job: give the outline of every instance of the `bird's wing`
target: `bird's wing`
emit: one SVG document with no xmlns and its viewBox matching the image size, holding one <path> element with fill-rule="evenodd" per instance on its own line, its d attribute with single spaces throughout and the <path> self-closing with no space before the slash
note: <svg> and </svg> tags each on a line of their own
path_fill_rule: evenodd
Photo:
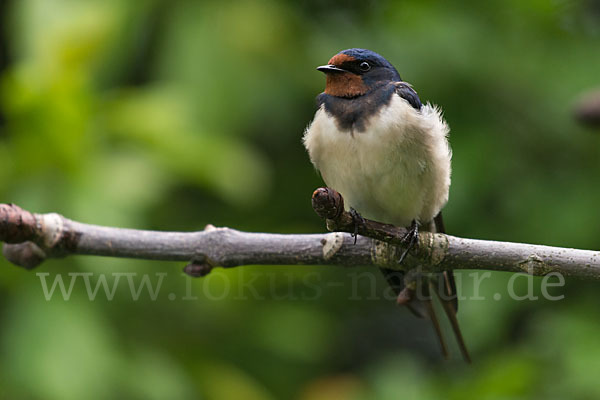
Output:
<svg viewBox="0 0 600 400">
<path fill-rule="evenodd" d="M 395 93 L 399 95 L 399 96 L 407 101 L 411 106 L 417 110 L 419 110 L 422 108 L 422 104 L 418 95 L 416 91 L 412 87 L 409 83 L 405 82 L 394 82 L 395 88 Z"/>
</svg>

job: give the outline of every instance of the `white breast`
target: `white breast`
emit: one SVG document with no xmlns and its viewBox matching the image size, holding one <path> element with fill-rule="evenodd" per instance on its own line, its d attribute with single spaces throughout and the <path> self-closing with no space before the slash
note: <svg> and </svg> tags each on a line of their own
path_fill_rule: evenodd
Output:
<svg viewBox="0 0 600 400">
<path fill-rule="evenodd" d="M 437 108 L 428 104 L 418 111 L 413 108 L 401 97 L 394 95 L 389 104 L 367 122 L 367 130 L 363 132 L 354 132 L 339 129 L 333 116 L 329 115 L 322 106 L 317 112 L 313 121 L 305 131 L 304 142 L 313 163 L 320 172 L 327 185 L 341 193 L 345 200 L 346 207 L 353 207 L 364 217 L 407 227 L 413 219 L 425 223 L 431 221 L 447 202 L 450 183 L 451 153 L 447 140 L 449 129 Z"/>
</svg>

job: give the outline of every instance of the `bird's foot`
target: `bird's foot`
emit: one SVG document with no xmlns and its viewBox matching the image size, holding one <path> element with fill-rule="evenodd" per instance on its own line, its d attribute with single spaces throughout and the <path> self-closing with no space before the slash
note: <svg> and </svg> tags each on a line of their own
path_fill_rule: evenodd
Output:
<svg viewBox="0 0 600 400">
<path fill-rule="evenodd" d="M 364 227 L 366 223 L 364 218 L 353 208 L 351 207 L 349 211 L 352 217 L 354 225 L 354 231 L 351 235 L 354 239 L 354 244 L 356 244 L 358 234 L 359 226 Z"/>
<path fill-rule="evenodd" d="M 419 235 L 419 226 L 417 221 L 413 220 L 410 228 L 407 232 L 402 239 L 402 242 L 406 247 L 398 260 L 398 264 L 402 263 L 409 252 L 414 247 L 418 245 Z"/>
</svg>

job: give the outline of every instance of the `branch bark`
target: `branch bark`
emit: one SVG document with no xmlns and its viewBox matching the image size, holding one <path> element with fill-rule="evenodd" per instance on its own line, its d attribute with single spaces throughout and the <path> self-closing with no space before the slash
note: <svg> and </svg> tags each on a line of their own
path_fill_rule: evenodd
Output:
<svg viewBox="0 0 600 400">
<path fill-rule="evenodd" d="M 580 98 L 574 108 L 574 113 L 575 119 L 584 125 L 594 128 L 600 128 L 600 89 L 596 89 L 580 96 Z"/>
<path fill-rule="evenodd" d="M 30 269 L 49 258 L 58 258 L 70 255 L 89 255 L 189 262 L 184 271 L 193 276 L 203 276 L 216 266 L 227 268 L 254 264 L 277 265 L 335 265 L 346 266 L 367 265 L 402 270 L 418 267 L 427 272 L 458 269 L 481 269 L 529 273 L 535 275 L 545 275 L 552 272 L 558 272 L 564 275 L 588 279 L 600 279 L 600 252 L 516 243 L 466 239 L 443 234 L 421 232 L 418 246 L 400 266 L 396 261 L 402 252 L 401 245 L 406 229 L 367 220 L 358 225 L 358 237 L 354 245 L 354 238 L 347 232 L 354 232 L 355 225 L 351 215 L 343 209 L 343 197 L 333 190 L 320 187 L 313 195 L 313 207 L 318 214 L 327 219 L 328 229 L 338 231 L 326 234 L 277 234 L 244 232 L 228 228 L 216 228 L 211 225 L 199 232 L 167 232 L 125 229 L 85 224 L 70 220 L 58 214 L 33 214 L 13 204 L 0 204 L 0 241 L 6 242 L 3 251 L 6 258 L 14 264 Z"/>
</svg>

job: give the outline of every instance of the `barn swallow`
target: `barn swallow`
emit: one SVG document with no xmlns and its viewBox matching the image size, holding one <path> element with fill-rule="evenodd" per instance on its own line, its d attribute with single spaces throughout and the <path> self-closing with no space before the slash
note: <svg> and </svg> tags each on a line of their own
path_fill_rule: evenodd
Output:
<svg viewBox="0 0 600 400">
<path fill-rule="evenodd" d="M 449 128 L 437 106 L 422 103 L 417 93 L 409 83 L 403 81 L 394 66 L 379 54 L 365 49 L 354 48 L 338 52 L 327 64 L 316 68 L 326 75 L 326 88 L 317 98 L 318 109 L 313 120 L 306 129 L 303 140 L 312 162 L 319 171 L 327 186 L 341 193 L 348 208 L 357 216 L 356 223 L 363 217 L 408 228 L 407 247 L 400 258 L 401 263 L 409 248 L 417 243 L 419 229 L 423 231 L 444 232 L 441 210 L 448 201 L 451 169 L 451 151 L 448 141 Z M 407 273 L 386 269 L 381 270 L 398 297 L 398 303 L 406 305 L 416 316 L 431 319 L 444 356 L 448 359 L 448 350 L 433 306 L 431 293 L 436 293 L 450 322 L 463 358 L 470 363 L 470 358 L 456 318 L 457 306 L 456 287 L 452 271 L 435 274 L 421 274 L 412 270 Z"/>
</svg>

